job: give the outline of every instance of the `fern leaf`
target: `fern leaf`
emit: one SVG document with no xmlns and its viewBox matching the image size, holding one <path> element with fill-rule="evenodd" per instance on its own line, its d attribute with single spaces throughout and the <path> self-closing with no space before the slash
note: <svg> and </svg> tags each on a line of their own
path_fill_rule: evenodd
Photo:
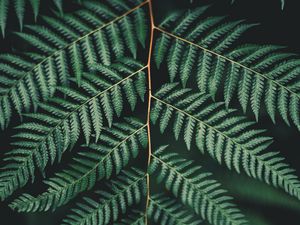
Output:
<svg viewBox="0 0 300 225">
<path fill-rule="evenodd" d="M 55 7 L 56 7 L 60 15 L 63 16 L 63 0 L 54 0 Z"/>
<path fill-rule="evenodd" d="M 103 31 L 100 30 L 94 34 L 94 38 L 96 39 L 96 43 L 98 43 L 96 47 L 97 47 L 97 52 L 99 52 L 100 56 L 101 59 L 104 65 L 110 65 L 111 63 L 111 56 L 110 52 L 108 48 L 108 41 L 106 35 Z M 119 54 L 122 55 L 123 53 Z"/>
<path fill-rule="evenodd" d="M 20 29 L 22 32 L 23 26 L 23 22 L 25 10 L 25 0 L 18 0 L 14 2 L 15 6 L 15 10 L 19 23 Z"/>
<path fill-rule="evenodd" d="M 284 9 L 285 4 L 285 0 L 281 0 L 281 8 Z"/>
<path fill-rule="evenodd" d="M 210 103 L 209 96 L 201 94 L 196 94 L 186 89 L 180 93 L 177 90 L 178 84 L 165 84 L 153 97 L 152 118 L 152 122 L 159 122 L 162 133 L 171 122 L 170 121 L 175 117 L 174 127 L 181 130 L 173 131 L 176 138 L 184 131 L 184 139 L 188 148 L 189 148 L 193 139 L 201 152 L 207 152 L 216 160 L 220 163 L 224 163 L 229 169 L 233 169 L 239 172 L 242 168 L 248 176 L 261 180 L 276 187 L 280 187 L 293 196 L 300 199 L 300 183 L 297 177 L 293 174 L 293 170 L 284 162 L 284 158 L 279 156 L 277 152 L 268 152 L 267 147 L 272 143 L 271 138 L 262 135 L 262 130 L 253 129 L 253 123 L 248 121 L 245 117 L 239 116 L 234 113 L 235 110 L 225 109 L 223 103 Z M 182 117 L 180 126 L 176 125 L 179 115 Z M 165 121 L 166 113 L 168 113 L 168 121 Z"/>
<path fill-rule="evenodd" d="M 119 174 L 121 169 L 125 167 L 129 163 L 130 159 L 137 157 L 140 148 L 145 148 L 147 145 L 147 136 L 146 125 L 134 118 L 126 118 L 124 123 L 116 123 L 109 129 L 104 129 L 99 138 L 99 142 L 88 145 L 88 150 L 79 152 L 67 169 L 65 169 L 44 182 L 49 186 L 48 191 L 36 197 L 31 196 L 27 194 L 23 194 L 12 203 L 10 207 L 20 212 L 45 211 L 50 209 L 55 209 L 68 202 L 81 192 L 88 190 L 94 187 L 95 183 L 96 182 L 104 178 L 109 179 L 113 173 Z M 133 143 L 139 143 L 137 145 Z"/>
<path fill-rule="evenodd" d="M 147 25 L 146 27 L 147 22 L 146 15 L 144 11 L 140 9 L 139 9 L 134 12 L 134 26 L 136 30 L 137 38 L 144 48 L 145 48 L 145 46 L 148 30 Z"/>
<path fill-rule="evenodd" d="M 134 31 L 133 25 L 132 21 L 127 18 L 129 17 L 125 17 L 119 21 L 119 24 L 121 28 L 123 35 L 124 33 L 124 38 L 126 42 L 127 46 L 128 44 L 129 49 L 135 59 L 136 57 L 137 51 L 136 38 L 133 31 Z"/>
<path fill-rule="evenodd" d="M 39 14 L 40 2 L 40 0 L 15 0 L 11 1 L 5 0 L 1 0 L 0 3 L 0 26 L 3 38 L 5 35 L 5 29 L 7 24 L 8 14 L 10 9 L 13 8 L 19 24 L 20 29 L 22 32 L 23 27 L 23 23 L 25 12 L 26 9 L 28 4 L 30 3 L 33 13 L 35 22 L 36 21 Z M 54 3 L 59 9 L 59 5 L 57 0 L 53 0 Z"/>
<path fill-rule="evenodd" d="M 5 31 L 6 25 L 8 14 L 9 0 L 1 0 L 0 3 L 0 25 L 1 31 L 3 38 L 5 35 Z"/>
<path fill-rule="evenodd" d="M 107 182 L 106 186 L 109 190 L 104 190 L 102 189 L 96 192 L 99 196 L 99 201 L 95 201 L 87 197 L 83 198 L 83 203 L 78 203 L 78 208 L 72 210 L 72 214 L 68 215 L 63 221 L 62 225 L 77 224 L 86 224 L 97 225 L 108 224 L 117 220 L 120 214 L 124 214 L 127 210 L 127 208 L 134 204 L 138 204 L 141 200 L 146 194 L 146 177 L 145 173 L 138 169 L 134 168 L 130 170 L 124 171 L 115 179 L 110 182 Z"/>
<path fill-rule="evenodd" d="M 188 224 L 194 225 L 203 224 L 201 220 L 191 213 L 189 209 L 185 208 L 184 206 L 174 199 L 168 197 L 163 194 L 157 194 L 150 196 L 150 202 L 148 210 L 148 216 L 153 219 L 156 223 L 160 222 L 161 225 L 174 225 L 178 224 L 185 225 L 190 225 Z"/>
<path fill-rule="evenodd" d="M 29 0 L 34 14 L 34 16 L 35 22 L 37 19 L 37 17 L 39 13 L 40 1 L 41 0 Z"/>
<path fill-rule="evenodd" d="M 169 36 L 165 35 L 163 35 L 157 39 L 156 42 L 154 53 L 154 59 L 156 63 L 157 68 L 159 68 L 165 57 L 168 47 L 169 46 L 171 41 Z"/>
<path fill-rule="evenodd" d="M 137 210 L 131 210 L 131 213 L 126 217 L 128 218 L 121 218 L 123 219 L 119 222 L 115 223 L 117 225 L 145 225 L 145 213 L 141 211 Z"/>
<path fill-rule="evenodd" d="M 122 2 L 129 5 L 129 12 L 109 5 L 109 1 L 103 4 L 94 2 L 92 6 L 87 2 L 84 9 L 77 11 L 72 14 L 67 14 L 60 18 L 44 17 L 45 25 L 43 26 L 36 25 L 26 26 L 27 30 L 26 33 L 17 33 L 17 36 L 24 41 L 37 52 L 34 54 L 18 54 L 9 56 L 10 60 L 4 55 L 0 56 L 0 66 L 3 77 L 0 82 L 0 89 L 2 94 L 0 97 L 0 117 L 2 117 L 0 127 L 5 128 L 8 124 L 10 120 L 10 114 L 2 106 L 8 101 L 11 109 L 19 114 L 34 108 L 36 103 L 52 97 L 56 86 L 68 84 L 67 80 L 74 75 L 80 86 L 83 70 L 89 69 L 91 65 L 99 63 L 108 65 L 117 58 L 124 57 L 126 48 L 131 51 L 133 55 L 136 55 L 137 47 L 137 39 L 136 41 L 137 32 L 147 32 L 147 30 L 135 30 L 133 27 L 135 17 L 132 10 L 144 10 L 142 7 L 145 3 L 139 5 Z M 24 102 L 22 96 L 15 91 L 24 88 L 23 92 L 29 97 L 29 101 Z M 0 10 L 0 14 L 6 13 L 6 4 Z M 33 1 L 35 9 L 38 5 L 38 1 Z M 146 18 L 139 23 L 147 23 Z M 124 34 L 119 31 L 126 31 Z M 5 0 L 0 3 L 5 4 Z M 113 47 L 113 51 L 108 50 Z"/>
<path fill-rule="evenodd" d="M 88 144 L 90 140 L 91 134 L 99 134 L 102 128 L 98 126 L 100 122 L 94 118 L 96 114 L 106 118 L 110 127 L 112 123 L 114 106 L 111 101 L 111 94 L 114 87 L 120 86 L 122 91 L 122 97 L 131 90 L 133 95 L 137 95 L 137 91 L 134 86 L 128 90 L 129 86 L 125 85 L 128 79 L 132 80 L 133 84 L 137 81 L 136 77 L 146 75 L 139 72 L 147 68 L 137 63 L 132 67 L 125 65 L 119 65 L 120 69 L 127 68 L 126 72 L 111 69 L 101 64 L 94 68 L 95 72 L 86 74 L 83 80 L 80 88 L 60 87 L 57 89 L 67 98 L 54 97 L 47 103 L 41 103 L 40 107 L 45 112 L 36 113 L 30 117 L 34 118 L 33 122 L 24 123 L 18 127 L 19 132 L 15 137 L 22 138 L 21 141 L 14 143 L 15 149 L 8 153 L 6 158 L 9 163 L 4 167 L 0 177 L 1 182 L 0 189 L 0 194 L 1 198 L 5 198 L 18 188 L 26 184 L 30 177 L 34 180 L 34 170 L 38 169 L 43 172 L 50 159 L 52 165 L 55 159 L 60 159 L 64 151 L 70 148 L 76 143 L 81 132 L 84 136 Z M 135 106 L 138 99 L 130 99 L 127 101 Z M 39 137 L 33 143 L 31 135 L 37 134 Z M 96 107 L 91 107 L 91 104 L 96 102 Z M 94 112 L 93 116 L 90 114 Z"/>
<path fill-rule="evenodd" d="M 115 54 L 118 57 L 122 56 L 124 53 L 124 42 L 120 36 L 120 32 L 121 34 L 120 28 L 116 25 L 113 24 L 109 27 L 108 34 L 109 32 L 110 42 L 115 44 L 112 47 Z"/>
<path fill-rule="evenodd" d="M 262 105 L 267 111 L 274 123 L 276 111 L 289 126 L 290 120 L 300 129 L 299 119 L 300 111 L 298 110 L 291 112 L 291 100 L 293 99 L 296 105 L 300 104 L 299 84 L 297 81 L 299 78 L 299 65 L 300 61 L 294 55 L 279 52 L 280 47 L 274 46 L 264 46 L 248 45 L 237 47 L 234 46 L 235 43 L 244 32 L 254 25 L 241 24 L 241 21 L 224 23 L 220 17 L 206 18 L 201 21 L 201 17 L 197 15 L 197 24 L 188 24 L 181 29 L 180 22 L 184 19 L 194 21 L 194 14 L 198 11 L 195 9 L 193 13 L 179 14 L 171 27 L 172 23 L 164 24 L 157 28 L 161 34 L 156 44 L 154 55 L 157 65 L 160 65 L 165 58 L 167 62 L 171 82 L 180 79 L 183 86 L 185 87 L 192 73 L 191 71 L 196 71 L 195 76 L 199 90 L 211 94 L 213 98 L 223 89 L 223 97 L 227 107 L 233 98 L 237 97 L 244 112 L 249 104 L 257 120 L 258 120 Z"/>
<path fill-rule="evenodd" d="M 176 197 L 180 199 L 183 204 L 189 206 L 194 210 L 196 214 L 201 215 L 201 217 L 207 220 L 212 224 L 246 224 L 246 221 L 243 215 L 231 202 L 231 197 L 226 196 L 223 189 L 219 188 L 220 184 L 214 180 L 207 178 L 212 174 L 202 172 L 201 166 L 195 166 L 194 162 L 185 160 L 175 153 L 166 153 L 167 146 L 162 146 L 152 154 L 152 161 L 149 168 L 150 174 L 157 172 L 159 175 L 158 180 L 163 181 L 166 188 L 172 192 Z"/>
</svg>

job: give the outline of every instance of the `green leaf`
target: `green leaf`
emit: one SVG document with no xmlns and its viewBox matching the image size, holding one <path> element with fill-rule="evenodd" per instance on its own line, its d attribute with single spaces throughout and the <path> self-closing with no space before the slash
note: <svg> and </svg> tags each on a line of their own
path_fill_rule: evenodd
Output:
<svg viewBox="0 0 300 225">
<path fill-rule="evenodd" d="M 275 122 L 275 115 L 277 111 L 286 124 L 290 125 L 291 120 L 298 129 L 300 119 L 294 118 L 300 111 L 291 113 L 291 106 L 292 98 L 296 106 L 300 100 L 299 89 L 299 71 L 300 61 L 294 55 L 280 52 L 281 47 L 275 46 L 244 45 L 236 47 L 235 43 L 245 31 L 256 25 L 254 24 L 245 24 L 241 21 L 229 22 L 223 22 L 223 17 L 208 17 L 204 19 L 197 13 L 202 7 L 187 11 L 184 15 L 179 13 L 168 22 L 164 21 L 161 26 L 157 28 L 159 35 L 154 51 L 154 55 L 157 67 L 166 59 L 171 82 L 180 80 L 183 87 L 185 87 L 190 79 L 197 80 L 197 84 L 199 91 L 211 94 L 213 99 L 219 93 L 223 90 L 223 98 L 228 108 L 233 98 L 238 99 L 245 114 L 249 103 L 257 121 L 263 108 L 266 109 L 273 122 Z"/>
<path fill-rule="evenodd" d="M 165 132 L 175 116 L 174 126 L 179 130 L 173 131 L 176 139 L 179 135 L 182 129 L 184 133 L 183 137 L 189 150 L 191 143 L 195 143 L 201 152 L 207 152 L 216 160 L 221 164 L 224 162 L 229 169 L 235 169 L 238 173 L 242 169 L 249 176 L 263 181 L 276 187 L 280 187 L 292 196 L 300 199 L 300 182 L 289 165 L 284 162 L 284 158 L 279 156 L 277 152 L 270 152 L 266 149 L 272 142 L 272 138 L 263 135 L 263 130 L 253 129 L 253 122 L 251 122 L 244 117 L 235 114 L 234 110 L 225 108 L 223 103 L 211 102 L 208 95 L 191 92 L 189 89 L 182 89 L 178 91 L 178 84 L 165 84 L 154 94 L 152 104 L 152 113 L 156 116 L 151 118 L 153 122 L 159 122 L 161 133 Z M 178 120 L 179 114 L 181 118 L 182 124 L 178 125 Z M 255 99 L 253 104 L 257 104 Z"/>
<path fill-rule="evenodd" d="M 26 212 L 47 211 L 51 209 L 55 209 L 69 202 L 80 193 L 92 189 L 96 182 L 104 178 L 108 179 L 114 174 L 119 174 L 120 170 L 126 166 L 129 162 L 129 161 L 137 156 L 136 152 L 140 152 L 141 148 L 145 145 L 144 135 L 147 135 L 146 127 L 147 126 L 135 118 L 125 118 L 126 122 L 118 123 L 114 123 L 111 129 L 105 128 L 101 134 L 97 143 L 93 143 L 87 146 L 87 148 L 77 153 L 70 164 L 63 170 L 56 173 L 54 177 L 48 178 L 45 182 L 48 187 L 47 191 L 35 197 L 28 194 L 23 194 L 11 203 L 10 207 L 20 212 Z M 119 169 L 117 163 L 120 158 L 122 161 Z M 130 144 L 134 141 L 139 144 L 137 146 Z"/>
<path fill-rule="evenodd" d="M 136 204 L 140 202 L 142 197 L 146 195 L 146 176 L 142 171 L 138 169 L 132 168 L 131 170 L 123 171 L 117 178 L 106 184 L 109 189 L 108 191 L 101 189 L 95 192 L 98 194 L 98 201 L 95 201 L 88 197 L 84 197 L 82 200 L 83 203 L 78 203 L 76 208 L 72 210 L 72 214 L 69 215 L 64 219 L 62 224 L 66 225 L 78 223 L 79 224 L 85 224 L 87 223 L 92 225 L 107 224 L 115 221 L 119 218 L 120 214 L 124 214 L 131 205 Z"/>
<path fill-rule="evenodd" d="M 146 68 L 136 61 L 136 63 L 129 71 L 121 69 L 129 66 L 118 63 L 120 71 L 114 70 L 103 65 L 93 68 L 93 73 L 86 73 L 82 80 L 81 87 L 60 87 L 56 89 L 65 97 L 53 97 L 46 103 L 40 103 L 39 105 L 42 111 L 29 115 L 33 120 L 17 127 L 18 133 L 15 138 L 21 138 L 21 140 L 14 143 L 14 149 L 8 153 L 6 158 L 7 164 L 0 175 L 0 197 L 5 198 L 12 194 L 16 189 L 25 185 L 31 177 L 33 180 L 35 176 L 34 170 L 38 169 L 43 173 L 50 160 L 52 164 L 56 159 L 60 160 L 64 152 L 68 149 L 72 148 L 77 141 L 81 132 L 84 135 L 86 143 L 89 143 L 91 136 L 95 134 L 97 139 L 103 127 L 103 123 L 100 117 L 95 118 L 96 115 L 104 115 L 109 126 L 112 126 L 113 118 L 113 110 L 117 111 L 111 101 L 110 98 L 112 92 L 116 86 L 123 87 L 130 78 L 133 85 L 137 80 L 137 76 L 142 76 L 146 74 L 139 72 Z M 131 100 L 131 104 L 135 107 L 138 99 L 136 98 Z M 137 95 L 137 89 L 130 89 L 133 95 Z M 31 135 L 38 135 L 38 137 L 33 143 Z M 122 99 L 125 95 L 125 90 L 122 89 Z"/>
</svg>

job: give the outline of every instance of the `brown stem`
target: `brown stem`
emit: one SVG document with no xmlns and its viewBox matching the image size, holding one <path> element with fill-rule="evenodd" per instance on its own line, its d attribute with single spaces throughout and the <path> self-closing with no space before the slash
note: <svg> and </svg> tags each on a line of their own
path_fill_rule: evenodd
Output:
<svg viewBox="0 0 300 225">
<path fill-rule="evenodd" d="M 148 57 L 147 70 L 148 68 L 148 101 L 147 120 L 148 142 L 148 151 L 147 170 L 149 166 L 152 153 L 151 144 L 151 138 L 150 121 L 151 101 L 152 97 L 152 93 L 151 74 L 151 60 L 153 45 L 154 27 L 155 29 L 154 21 L 152 5 L 152 0 L 148 0 L 149 11 L 150 17 L 150 39 Z M 150 195 L 150 178 L 148 172 L 147 173 L 147 194 L 146 205 L 145 220 L 145 224 L 147 224 L 147 209 L 149 205 Z"/>
</svg>

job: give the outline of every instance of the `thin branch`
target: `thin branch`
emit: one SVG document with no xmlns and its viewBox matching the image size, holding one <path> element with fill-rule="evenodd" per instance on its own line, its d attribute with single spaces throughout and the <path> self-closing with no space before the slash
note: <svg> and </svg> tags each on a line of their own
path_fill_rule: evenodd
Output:
<svg viewBox="0 0 300 225">
<path fill-rule="evenodd" d="M 148 57 L 148 61 L 147 65 L 148 71 L 148 100 L 147 121 L 148 141 L 148 153 L 147 168 L 149 167 L 152 153 L 151 140 L 150 116 L 151 108 L 152 91 L 151 74 L 151 59 L 153 47 L 153 43 L 154 31 L 155 26 L 154 23 L 154 19 L 152 5 L 152 0 L 148 0 L 149 11 L 150 19 L 150 39 Z M 147 210 L 149 205 L 150 195 L 150 177 L 148 173 L 148 171 L 146 175 L 147 177 L 147 196 L 146 200 L 145 219 L 145 224 L 148 224 L 147 215 Z"/>
</svg>

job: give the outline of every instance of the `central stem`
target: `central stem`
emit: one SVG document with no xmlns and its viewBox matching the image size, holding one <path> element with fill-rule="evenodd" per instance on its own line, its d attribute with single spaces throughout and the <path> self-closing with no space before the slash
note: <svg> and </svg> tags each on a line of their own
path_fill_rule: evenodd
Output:
<svg viewBox="0 0 300 225">
<path fill-rule="evenodd" d="M 150 124 L 150 119 L 151 105 L 152 93 L 151 74 L 151 59 L 153 46 L 153 42 L 154 30 L 155 29 L 153 13 L 152 4 L 152 0 L 148 0 L 149 11 L 150 17 L 150 39 L 148 57 L 147 70 L 148 68 L 148 103 L 147 118 L 147 122 L 148 142 L 148 151 L 147 170 L 149 166 L 152 153 L 151 144 L 151 138 L 150 133 L 151 135 Z M 149 205 L 150 197 L 150 178 L 148 172 L 147 173 L 147 197 L 146 201 L 145 218 L 145 224 L 147 224 L 147 209 Z"/>
</svg>

